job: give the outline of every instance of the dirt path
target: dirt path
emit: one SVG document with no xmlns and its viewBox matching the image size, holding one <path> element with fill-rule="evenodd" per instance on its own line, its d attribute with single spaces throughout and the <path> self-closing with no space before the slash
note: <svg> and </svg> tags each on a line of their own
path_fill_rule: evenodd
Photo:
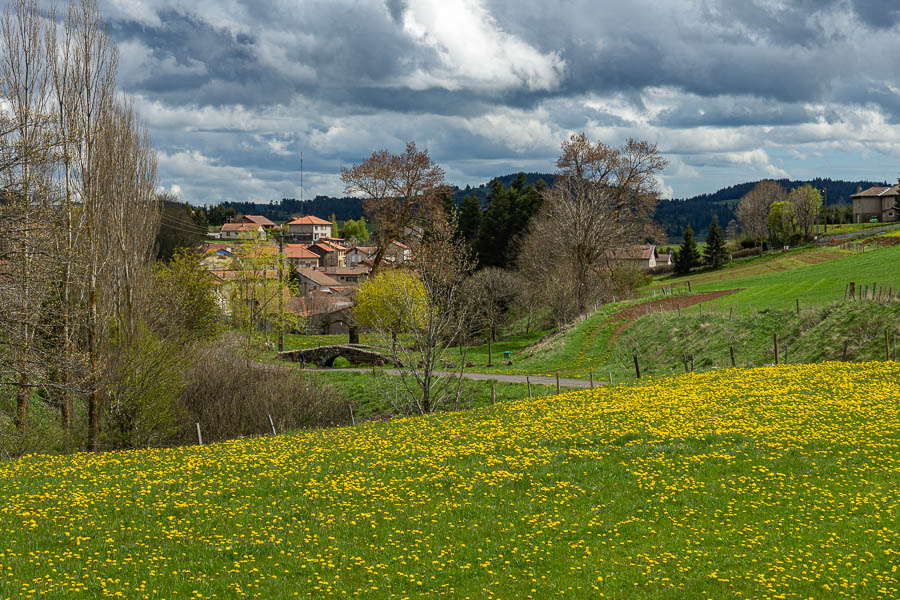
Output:
<svg viewBox="0 0 900 600">
<path fill-rule="evenodd" d="M 610 321 L 619 323 L 610 338 L 610 344 L 614 343 L 631 323 L 640 317 L 653 312 L 670 311 L 709 301 L 738 292 L 739 288 L 729 290 L 714 291 L 686 296 L 673 296 L 655 300 L 626 308 L 611 317 Z"/>
</svg>

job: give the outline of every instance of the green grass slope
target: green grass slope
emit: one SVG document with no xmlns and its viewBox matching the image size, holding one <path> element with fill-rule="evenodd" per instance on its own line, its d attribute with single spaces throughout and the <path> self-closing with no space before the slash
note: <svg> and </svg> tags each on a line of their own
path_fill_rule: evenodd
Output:
<svg viewBox="0 0 900 600">
<path fill-rule="evenodd" d="M 195 447 L 62 457 L 30 456 L 0 467 L 0 597 L 99 598 L 350 597 L 405 598 L 896 598 L 900 593 L 896 563 L 900 545 L 900 367 L 895 363 L 831 364 L 705 373 L 503 404 L 474 411 Z"/>
<path fill-rule="evenodd" d="M 846 284 L 854 281 L 859 287 L 876 283 L 886 290 L 890 287 L 896 293 L 900 288 L 900 245 L 855 254 L 832 249 L 818 250 L 786 256 L 785 260 L 802 262 L 807 255 L 812 264 L 788 266 L 772 260 L 759 262 L 756 269 L 769 271 L 757 273 L 741 267 L 724 270 L 720 273 L 710 272 L 663 281 L 663 285 L 683 286 L 690 279 L 694 291 L 741 289 L 738 293 L 715 300 L 710 305 L 723 309 L 733 308 L 740 312 L 753 312 L 764 309 L 784 309 L 793 307 L 798 299 L 802 306 L 819 306 L 843 299 Z M 843 258 L 836 260 L 819 261 L 822 253 L 835 253 Z M 698 306 L 688 310 L 699 311 Z"/>
</svg>

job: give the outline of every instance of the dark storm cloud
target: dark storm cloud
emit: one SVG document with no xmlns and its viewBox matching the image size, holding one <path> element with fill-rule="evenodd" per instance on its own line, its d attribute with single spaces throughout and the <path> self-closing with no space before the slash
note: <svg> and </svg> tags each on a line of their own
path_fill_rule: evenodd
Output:
<svg viewBox="0 0 900 600">
<path fill-rule="evenodd" d="M 889 29 L 895 27 L 900 21 L 900 7 L 895 0 L 853 0 L 852 5 L 857 15 L 867 24 L 872 27 L 880 29 Z"/>
<path fill-rule="evenodd" d="M 148 105 L 155 144 L 166 153 L 165 168 L 209 178 L 197 187 L 208 192 L 233 181 L 242 194 L 264 180 L 263 193 L 275 194 L 282 189 L 293 189 L 299 151 L 305 151 L 307 169 L 334 193 L 337 168 L 362 160 L 376 148 L 399 150 L 407 139 L 421 141 L 450 171 L 464 178 L 507 165 L 551 165 L 560 140 L 573 131 L 600 130 L 617 144 L 625 134 L 660 142 L 674 154 L 692 153 L 691 165 L 747 164 L 772 170 L 767 153 L 743 154 L 798 136 L 825 143 L 830 135 L 804 126 L 842 126 L 842 135 L 876 118 L 900 123 L 900 6 L 896 0 L 635 0 L 628 2 L 517 0 L 341 0 L 276 3 L 265 0 L 134 0 L 128 3 L 108 1 L 114 34 L 122 51 L 122 87 Z M 711 141 L 693 131 L 699 127 L 719 130 Z M 448 46 L 448 30 L 464 42 L 463 49 Z M 474 62 L 464 51 L 471 48 L 484 55 Z M 764 128 L 782 128 L 790 133 L 768 135 Z M 466 10 L 476 17 L 455 21 Z"/>
</svg>

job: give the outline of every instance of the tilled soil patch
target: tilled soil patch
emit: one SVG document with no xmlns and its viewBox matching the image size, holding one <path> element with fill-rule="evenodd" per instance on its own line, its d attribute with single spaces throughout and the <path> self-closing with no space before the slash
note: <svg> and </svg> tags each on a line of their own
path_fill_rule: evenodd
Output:
<svg viewBox="0 0 900 600">
<path fill-rule="evenodd" d="M 706 292 L 687 296 L 673 296 L 655 300 L 626 308 L 613 316 L 611 320 L 617 322 L 618 325 L 610 338 L 611 345 L 632 322 L 640 317 L 653 312 L 676 310 L 729 295 L 741 291 L 737 289 Z"/>
</svg>

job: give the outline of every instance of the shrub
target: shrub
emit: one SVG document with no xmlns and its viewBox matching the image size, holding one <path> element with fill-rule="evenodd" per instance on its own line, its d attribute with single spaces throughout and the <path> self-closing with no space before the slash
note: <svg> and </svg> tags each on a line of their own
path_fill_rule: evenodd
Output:
<svg viewBox="0 0 900 600">
<path fill-rule="evenodd" d="M 739 250 L 732 253 L 732 259 L 741 258 L 757 255 L 761 254 L 761 248 L 755 247 L 757 248 L 752 247 Z"/>
<path fill-rule="evenodd" d="M 314 382 L 299 370 L 289 367 L 272 366 L 259 363 L 241 353 L 240 340 L 233 336 L 220 340 L 216 345 L 200 351 L 186 378 L 188 382 L 182 394 L 182 401 L 188 417 L 182 430 L 181 442 L 196 441 L 195 423 L 200 422 L 204 442 L 271 433 L 268 417 L 272 417 L 278 432 L 300 428 L 339 425 L 349 423 L 349 414 L 341 396 L 335 391 Z"/>
</svg>

